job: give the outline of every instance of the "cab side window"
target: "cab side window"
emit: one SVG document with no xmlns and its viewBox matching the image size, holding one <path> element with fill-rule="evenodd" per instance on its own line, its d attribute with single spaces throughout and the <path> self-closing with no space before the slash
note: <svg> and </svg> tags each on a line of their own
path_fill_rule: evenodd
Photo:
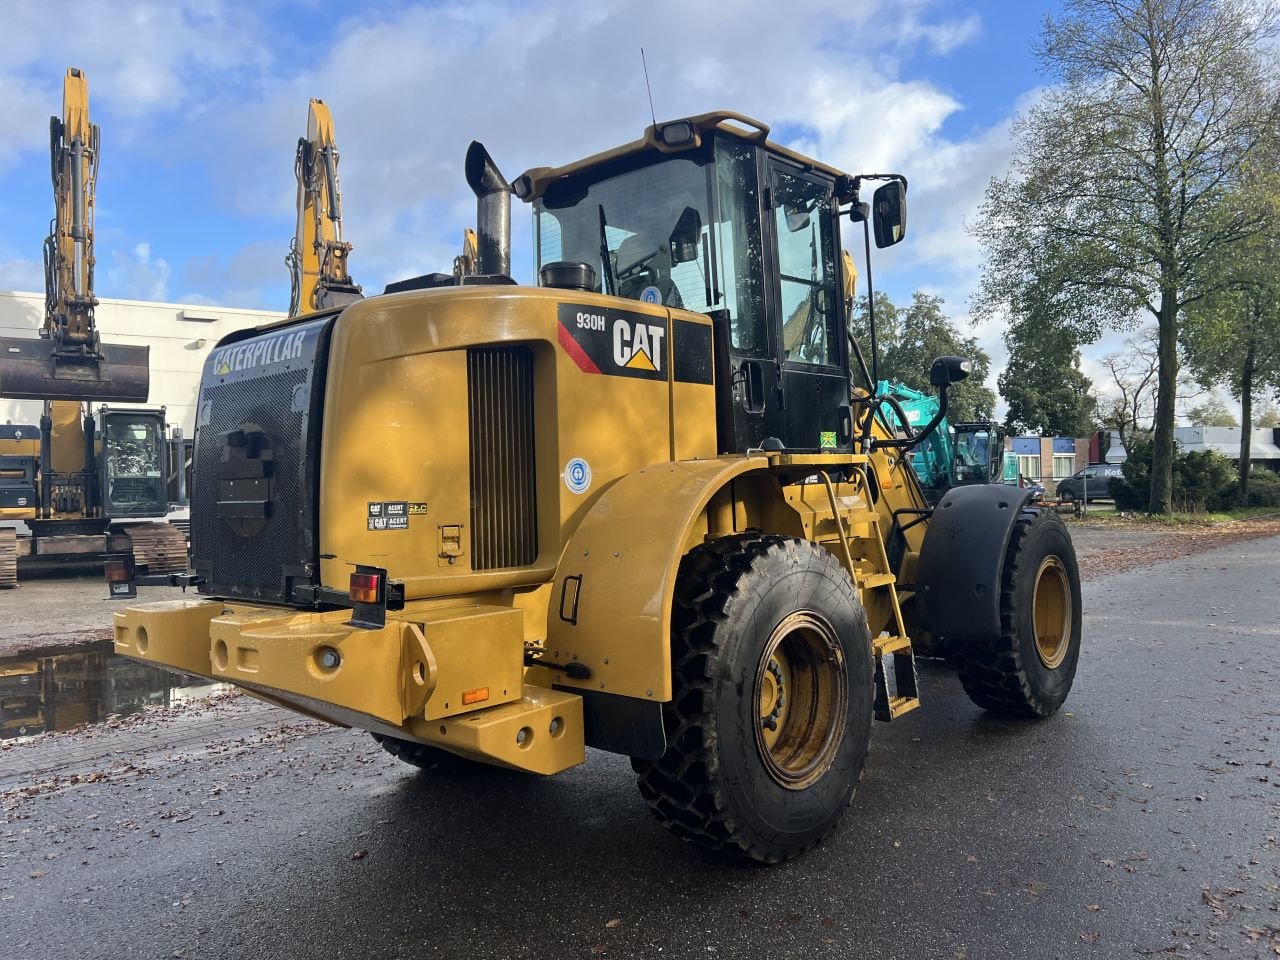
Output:
<svg viewBox="0 0 1280 960">
<path fill-rule="evenodd" d="M 764 357 L 769 351 L 762 280 L 763 271 L 759 208 L 759 195 L 755 152 L 750 146 L 726 138 L 717 142 L 716 171 L 719 202 L 719 220 L 715 226 L 715 240 L 724 304 L 730 318 L 730 345 L 736 353 Z"/>
<path fill-rule="evenodd" d="M 773 207 L 780 277 L 781 322 L 784 357 L 787 362 L 821 365 L 838 363 L 839 357 L 835 349 L 836 283 L 835 254 L 828 222 L 829 190 L 822 184 L 775 169 Z"/>
</svg>

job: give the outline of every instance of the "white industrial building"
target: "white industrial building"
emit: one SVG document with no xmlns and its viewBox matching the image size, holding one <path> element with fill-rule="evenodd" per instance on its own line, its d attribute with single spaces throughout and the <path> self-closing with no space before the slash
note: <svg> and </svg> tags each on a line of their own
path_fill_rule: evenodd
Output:
<svg viewBox="0 0 1280 960">
<path fill-rule="evenodd" d="M 1175 440 L 1182 452 L 1212 450 L 1234 461 L 1239 461 L 1241 446 L 1241 427 L 1229 427 L 1193 426 L 1175 428 Z M 1263 468 L 1280 472 L 1280 430 L 1269 428 L 1259 428 L 1251 431 L 1250 442 L 1250 461 L 1254 468 Z"/>
<path fill-rule="evenodd" d="M 150 346 L 150 397 L 146 407 L 165 406 L 170 430 L 180 428 L 184 438 L 192 438 L 200 374 L 206 355 L 222 337 L 231 332 L 285 318 L 285 313 L 198 305 L 111 299 L 101 299 L 94 315 L 103 342 Z M 43 321 L 45 305 L 44 293 L 0 292 L 0 336 L 37 337 Z M 41 402 L 0 399 L 0 423 L 37 425 L 41 414 Z"/>
</svg>

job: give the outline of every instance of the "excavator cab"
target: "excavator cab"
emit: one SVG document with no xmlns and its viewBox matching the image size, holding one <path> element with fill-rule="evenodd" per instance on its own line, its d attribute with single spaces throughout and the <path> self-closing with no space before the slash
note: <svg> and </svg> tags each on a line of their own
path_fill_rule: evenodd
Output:
<svg viewBox="0 0 1280 960">
<path fill-rule="evenodd" d="M 97 411 L 97 434 L 101 448 L 96 458 L 102 510 L 105 516 L 118 519 L 145 517 L 164 517 L 168 506 L 167 482 L 168 483 L 163 410 L 110 409 L 104 406 Z"/>
<path fill-rule="evenodd" d="M 534 204 L 537 265 L 542 286 L 569 286 L 713 316 L 717 383 L 732 385 L 718 399 L 717 417 L 720 453 L 741 453 L 762 447 L 795 451 L 852 451 L 854 440 L 847 324 L 840 251 L 839 207 L 856 199 L 854 179 L 766 141 L 768 128 L 739 115 L 717 113 L 648 128 L 646 138 L 655 149 L 602 154 L 554 172 L 538 167 L 515 180 L 514 191 Z M 878 244 L 897 243 L 905 234 L 905 190 L 878 192 L 873 206 Z M 634 361 L 635 343 L 616 343 L 619 363 Z M 747 128 L 747 137 L 726 132 L 725 123 Z"/>
</svg>

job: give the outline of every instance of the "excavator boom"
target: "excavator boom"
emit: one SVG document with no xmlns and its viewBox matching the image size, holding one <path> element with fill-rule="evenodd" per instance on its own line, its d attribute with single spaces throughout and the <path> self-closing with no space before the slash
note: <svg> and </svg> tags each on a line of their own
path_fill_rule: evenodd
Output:
<svg viewBox="0 0 1280 960">
<path fill-rule="evenodd" d="M 347 259 L 352 245 L 342 240 L 341 194 L 337 169 L 339 158 L 334 136 L 331 113 L 324 101 L 312 98 L 309 105 L 307 136 L 299 139 L 295 165 L 297 180 L 297 227 L 287 260 L 291 276 L 290 316 L 343 305 L 362 298 L 361 287 L 355 284 L 348 272 Z"/>
<path fill-rule="evenodd" d="M 13 399 L 146 402 L 149 391 L 149 347 L 102 344 L 94 320 L 94 204 L 99 155 L 99 128 L 89 120 L 87 82 L 81 69 L 69 68 L 64 78 L 63 117 L 51 117 L 51 171 L 55 201 L 55 215 L 45 244 L 46 312 L 39 339 L 0 337 L 0 396 Z"/>
</svg>

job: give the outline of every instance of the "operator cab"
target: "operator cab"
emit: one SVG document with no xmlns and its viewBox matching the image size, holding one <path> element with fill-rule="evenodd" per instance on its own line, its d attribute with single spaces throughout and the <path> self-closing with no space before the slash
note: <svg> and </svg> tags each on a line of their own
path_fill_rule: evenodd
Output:
<svg viewBox="0 0 1280 960">
<path fill-rule="evenodd" d="M 796 452 L 852 450 L 854 435 L 850 398 L 850 363 L 838 217 L 842 203 L 857 203 L 857 179 L 767 141 L 768 127 L 738 114 L 716 113 L 649 127 L 644 139 L 558 169 L 536 168 L 515 180 L 515 194 L 534 204 L 537 269 L 541 285 L 568 287 L 710 315 L 714 321 L 717 383 L 732 385 L 718 395 L 719 446 L 726 454 L 777 445 Z M 877 244 L 884 247 L 903 238 L 906 226 L 901 183 L 894 182 L 895 196 L 875 203 Z"/>
</svg>

